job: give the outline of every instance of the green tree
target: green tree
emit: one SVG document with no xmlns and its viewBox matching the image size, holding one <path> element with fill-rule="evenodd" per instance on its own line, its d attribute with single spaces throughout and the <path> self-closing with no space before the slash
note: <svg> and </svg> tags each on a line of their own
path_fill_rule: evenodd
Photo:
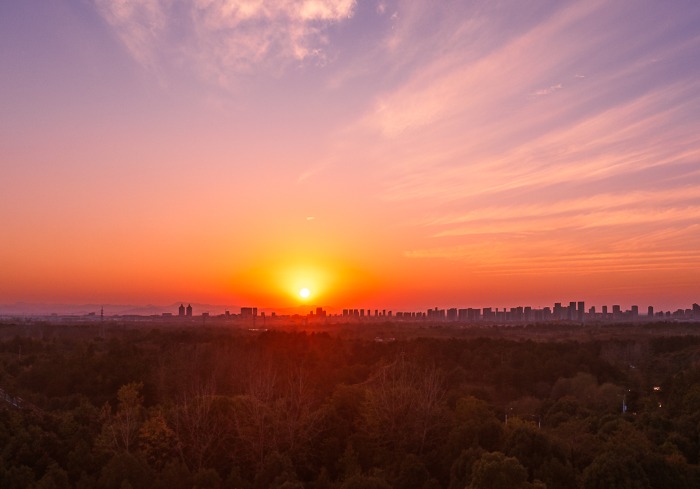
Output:
<svg viewBox="0 0 700 489">
<path fill-rule="evenodd" d="M 10 489 L 25 489 L 32 486 L 35 481 L 34 471 L 25 465 L 16 465 L 8 468 L 0 468 L 0 487 Z"/>
<path fill-rule="evenodd" d="M 429 479 L 430 475 L 424 464 L 422 462 L 416 455 L 408 454 L 401 463 L 399 473 L 397 477 L 393 482 L 393 486 L 405 489 L 421 489 Z"/>
<path fill-rule="evenodd" d="M 166 462 L 172 459 L 176 452 L 176 447 L 177 439 L 175 433 L 167 424 L 165 419 L 160 411 L 158 411 L 144 422 L 139 432 L 139 446 L 149 464 L 153 467 L 158 470 L 162 469 Z"/>
<path fill-rule="evenodd" d="M 479 446 L 487 450 L 496 450 L 500 443 L 502 435 L 502 422 L 497 419 L 493 411 L 486 402 L 471 396 L 461 398 L 456 402 L 455 412 L 456 424 L 452 429 L 449 435 L 449 442 L 455 455 L 460 453 L 462 449 Z"/>
<path fill-rule="evenodd" d="M 206 469 L 202 468 L 192 477 L 193 483 L 193 489 L 220 489 L 222 486 L 222 480 L 220 476 L 215 469 Z"/>
<path fill-rule="evenodd" d="M 483 450 L 479 448 L 470 448 L 462 451 L 452 464 L 450 471 L 450 476 L 449 489 L 463 489 L 470 484 L 472 476 L 472 470 L 476 461 L 480 459 L 481 455 L 483 454 Z"/>
<path fill-rule="evenodd" d="M 360 474 L 357 474 L 345 480 L 341 486 L 341 489 L 392 489 L 392 486 L 382 478 L 372 476 L 368 476 Z"/>
<path fill-rule="evenodd" d="M 483 454 L 479 460 L 475 462 L 472 472 L 472 479 L 468 489 L 523 489 L 528 487 L 527 480 L 527 471 L 515 457 L 508 457 L 504 454 L 500 452 L 491 452 Z"/>
<path fill-rule="evenodd" d="M 298 480 L 296 472 L 289 457 L 276 452 L 272 452 L 265 460 L 261 468 L 256 475 L 255 480 L 255 487 L 258 489 L 278 488 L 287 483 L 296 483 Z"/>
<path fill-rule="evenodd" d="M 191 489 L 193 486 L 191 474 L 185 465 L 178 459 L 173 459 L 166 463 L 158 475 L 153 485 L 153 489 Z"/>
<path fill-rule="evenodd" d="M 546 434 L 533 423 L 523 421 L 517 418 L 513 418 L 509 420 L 505 430 L 505 438 L 503 448 L 503 452 L 510 456 L 516 457 L 528 470 L 531 480 L 538 473 L 538 469 L 548 460 L 555 456 L 552 445 Z"/>
<path fill-rule="evenodd" d="M 71 485 L 69 481 L 68 475 L 65 470 L 61 469 L 58 465 L 54 463 L 49 468 L 49 469 L 41 479 L 36 483 L 35 489 L 70 489 Z"/>
<path fill-rule="evenodd" d="M 125 483 L 134 489 L 147 489 L 152 486 L 153 478 L 153 474 L 146 462 L 142 459 L 128 452 L 122 452 L 114 455 L 110 461 L 103 467 L 98 482 L 98 488 L 103 489 L 121 489 Z"/>
<path fill-rule="evenodd" d="M 617 452 L 608 451 L 595 458 L 591 464 L 584 470 L 582 478 L 582 489 L 650 489 L 649 480 L 641 465 L 631 456 Z"/>
</svg>

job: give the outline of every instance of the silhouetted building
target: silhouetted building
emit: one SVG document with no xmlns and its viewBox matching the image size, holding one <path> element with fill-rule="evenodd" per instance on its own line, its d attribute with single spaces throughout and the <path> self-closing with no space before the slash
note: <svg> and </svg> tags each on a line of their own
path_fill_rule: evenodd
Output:
<svg viewBox="0 0 700 489">
<path fill-rule="evenodd" d="M 548 321 L 552 319 L 553 314 L 552 310 L 548 307 L 544 307 L 542 311 L 542 319 Z"/>
<path fill-rule="evenodd" d="M 179 307 L 178 312 L 178 316 L 180 317 L 184 317 L 185 315 L 185 309 L 184 304 L 181 304 Z"/>
<path fill-rule="evenodd" d="M 436 307 L 433 309 L 429 309 L 427 312 L 428 318 L 432 320 L 444 320 L 446 316 L 446 311 L 443 309 L 439 309 Z"/>
<path fill-rule="evenodd" d="M 428 320 L 438 322 L 448 321 L 471 322 L 512 323 L 562 321 L 577 321 L 583 324 L 596 321 L 637 321 L 655 318 L 679 320 L 700 320 L 700 305 L 694 303 L 691 308 L 679 309 L 672 312 L 655 311 L 653 306 L 649 306 L 647 316 L 639 316 L 639 306 L 633 305 L 627 310 L 622 310 L 621 305 L 601 306 L 602 312 L 598 313 L 596 306 L 592 306 L 587 309 L 584 301 L 573 301 L 563 308 L 562 303 L 555 303 L 553 308 L 545 307 L 538 309 L 531 306 L 523 306 L 507 308 L 485 308 L 481 309 L 465 308 L 454 308 L 441 309 L 437 307 L 429 309 L 425 312 L 413 312 L 399 311 L 392 315 L 392 311 L 375 309 L 374 316 L 369 308 L 361 309 L 342 309 L 342 316 L 352 321 L 361 322 L 367 318 L 396 318 L 402 321 L 413 321 Z M 314 312 L 309 312 L 309 317 L 320 317 L 326 313 L 319 308 Z M 339 310 L 337 314 L 331 314 L 326 317 L 341 317 Z M 246 315 L 245 309 L 253 310 L 253 308 L 242 308 L 242 314 Z M 247 312 L 251 315 L 257 313 Z"/>
<path fill-rule="evenodd" d="M 192 307 L 189 303 L 186 309 L 186 316 L 188 317 L 192 317 Z"/>
<path fill-rule="evenodd" d="M 564 319 L 564 312 L 561 303 L 555 303 L 553 312 L 555 320 L 559 320 Z"/>
<path fill-rule="evenodd" d="M 622 317 L 621 306 L 619 305 L 613 305 L 613 310 L 612 315 L 613 313 L 613 319 L 617 320 L 621 318 Z"/>
<path fill-rule="evenodd" d="M 241 317 L 244 318 L 253 318 L 257 316 L 257 307 L 241 307 Z"/>
</svg>

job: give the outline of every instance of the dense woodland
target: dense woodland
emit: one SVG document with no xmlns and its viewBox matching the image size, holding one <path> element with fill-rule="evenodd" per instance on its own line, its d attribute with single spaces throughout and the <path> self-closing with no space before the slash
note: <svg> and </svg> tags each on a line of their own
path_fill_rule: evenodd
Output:
<svg viewBox="0 0 700 489">
<path fill-rule="evenodd" d="M 91 325 L 45 326 L 26 331 L 14 324 L 0 324 L 0 488 L 272 488 L 349 489 L 372 488 L 460 489 L 539 488 L 700 488 L 700 337 L 653 335 L 556 341 L 501 337 L 446 338 L 415 337 L 386 341 L 326 332 L 250 331 L 219 328 L 112 328 L 105 332 Z"/>
</svg>

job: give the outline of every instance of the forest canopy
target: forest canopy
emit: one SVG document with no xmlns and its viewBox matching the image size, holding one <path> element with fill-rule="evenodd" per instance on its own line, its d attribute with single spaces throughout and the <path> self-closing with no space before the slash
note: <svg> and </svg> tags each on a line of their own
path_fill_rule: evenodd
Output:
<svg viewBox="0 0 700 489">
<path fill-rule="evenodd" d="M 15 325 L 0 325 L 4 329 L 0 349 L 0 486 L 8 488 L 42 487 L 157 488 L 446 488 L 700 488 L 699 452 L 700 404 L 700 343 L 695 336 L 655 336 L 561 341 L 478 337 L 464 339 L 417 337 L 387 341 L 329 333 L 180 328 L 113 328 L 101 335 L 83 326 L 14 331 Z"/>
</svg>

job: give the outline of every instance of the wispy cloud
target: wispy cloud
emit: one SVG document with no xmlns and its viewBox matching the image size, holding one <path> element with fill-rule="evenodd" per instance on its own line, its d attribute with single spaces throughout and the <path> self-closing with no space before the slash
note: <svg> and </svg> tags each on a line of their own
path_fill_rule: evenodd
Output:
<svg viewBox="0 0 700 489">
<path fill-rule="evenodd" d="M 563 86 L 560 82 L 559 84 L 553 85 L 547 88 L 538 90 L 534 94 L 540 96 L 547 95 L 548 95 L 562 89 L 564 87 Z"/>
<path fill-rule="evenodd" d="M 94 0 L 99 13 L 103 16 L 107 23 L 113 27 L 118 37 L 135 59 L 144 65 L 151 66 L 155 63 L 155 49 L 160 40 L 164 35 L 168 22 L 167 13 L 168 3 L 161 0 Z"/>
<path fill-rule="evenodd" d="M 670 59 L 699 48 L 700 41 L 692 38 L 685 43 L 650 45 L 646 37 L 635 36 L 625 39 L 624 45 L 597 58 L 591 54 L 605 51 L 606 46 L 619 42 L 613 29 L 591 39 L 587 28 L 600 22 L 601 17 L 612 24 L 624 16 L 624 9 L 601 15 L 607 4 L 598 2 L 575 2 L 480 57 L 463 48 L 458 36 L 441 47 L 442 57 L 428 60 L 403 83 L 381 95 L 359 125 L 358 133 L 369 131 L 378 135 L 381 141 L 372 148 L 375 158 L 385 161 L 387 184 L 385 195 L 388 200 L 427 198 L 442 202 L 478 195 L 540 189 L 562 184 L 609 181 L 655 166 L 674 165 L 687 160 L 699 146 L 687 127 L 694 107 L 700 100 L 700 94 L 693 76 L 668 77 L 647 60 L 651 57 Z M 471 19 L 452 29 L 469 38 L 473 29 L 481 33 L 482 43 L 492 47 L 495 34 L 472 26 Z M 564 82 L 542 88 L 542 80 L 567 79 L 566 91 Z M 651 25 L 647 33 L 652 39 L 664 32 Z M 557 97 L 531 97 L 533 93 L 550 94 L 558 92 Z M 583 78 L 576 74 L 582 69 L 596 75 Z M 641 52 L 631 57 L 628 52 Z"/>
<path fill-rule="evenodd" d="M 377 95 L 374 105 L 352 129 L 359 138 L 375 137 L 364 157 L 382 183 L 381 196 L 386 203 L 410 210 L 421 238 L 405 254 L 406 258 L 447 259 L 469 263 L 472 269 L 501 273 L 566 273 L 570 271 L 676 270 L 700 267 L 700 254 L 686 244 L 700 241 L 700 171 L 700 137 L 696 111 L 700 109 L 700 89 L 696 82 L 698 70 L 687 63 L 700 48 L 698 35 L 669 39 L 667 27 L 646 17 L 642 25 L 629 20 L 630 3 L 574 1 L 558 3 L 556 11 L 535 13 L 519 24 L 509 14 L 498 18 L 497 9 L 434 19 L 438 26 L 422 46 L 440 53 L 438 57 L 419 52 L 408 40 L 422 32 L 419 18 L 400 25 L 385 48 L 390 54 L 408 57 L 414 65 L 403 81 Z M 503 36 L 503 22 L 512 22 L 507 35 Z"/>
<path fill-rule="evenodd" d="M 680 271 L 696 273 L 700 270 L 700 251 L 690 244 L 700 239 L 700 226 L 694 223 L 668 225 L 648 232 L 637 231 L 630 234 L 632 227 L 608 228 L 605 235 L 594 231 L 577 232 L 572 229 L 543 230 L 530 228 L 527 232 L 506 234 L 483 234 L 460 244 L 413 249 L 405 252 L 405 257 L 411 259 L 435 259 L 462 262 L 472 274 L 535 275 L 544 276 L 548 274 L 597 273 L 609 274 L 619 272 Z"/>
<path fill-rule="evenodd" d="M 163 0 L 94 0 L 99 12 L 114 29 L 118 37 L 137 61 L 148 66 L 179 60 L 182 65 L 195 67 L 195 73 L 224 84 L 238 75 L 259 68 L 271 69 L 297 62 L 323 62 L 326 55 L 324 50 L 328 44 L 326 31 L 329 26 L 353 17 L 355 9 L 355 0 L 185 0 L 181 1 Z"/>
<path fill-rule="evenodd" d="M 700 187 L 692 185 L 686 187 L 674 188 L 666 188 L 644 191 L 597 193 L 586 196 L 574 196 L 547 202 L 543 201 L 528 203 L 509 204 L 483 206 L 476 210 L 458 213 L 442 213 L 437 217 L 424 221 L 423 226 L 449 226 L 457 224 L 472 224 L 477 221 L 492 222 L 498 220 L 512 220 L 517 221 L 552 217 L 565 219 L 577 215 L 588 215 L 601 212 L 618 212 L 627 209 L 652 209 L 675 208 L 688 209 L 700 201 Z"/>
</svg>

